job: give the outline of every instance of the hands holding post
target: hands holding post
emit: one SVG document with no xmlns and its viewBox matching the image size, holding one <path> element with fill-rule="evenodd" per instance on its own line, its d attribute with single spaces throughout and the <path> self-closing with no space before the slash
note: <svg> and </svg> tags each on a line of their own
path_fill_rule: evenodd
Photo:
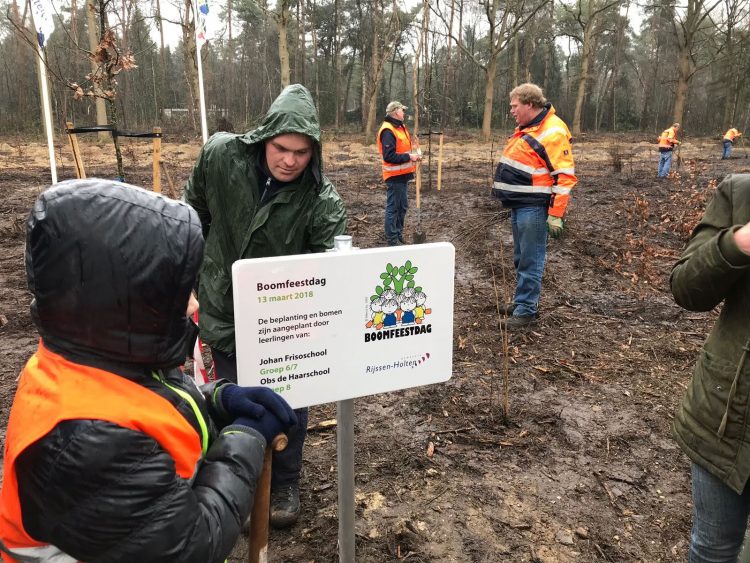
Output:
<svg viewBox="0 0 750 563">
<path fill-rule="evenodd" d="M 221 407 L 233 420 L 232 424 L 246 426 L 254 429 L 264 436 L 266 443 L 270 446 L 277 435 L 284 433 L 298 423 L 295 412 L 282 397 L 267 387 L 243 387 L 230 383 L 219 388 L 216 398 Z"/>
</svg>

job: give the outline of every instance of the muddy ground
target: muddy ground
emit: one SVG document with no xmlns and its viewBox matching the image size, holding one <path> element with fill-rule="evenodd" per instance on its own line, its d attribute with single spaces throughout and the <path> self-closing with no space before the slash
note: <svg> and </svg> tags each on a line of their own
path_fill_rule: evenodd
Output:
<svg viewBox="0 0 750 563">
<path fill-rule="evenodd" d="M 685 561 L 690 521 L 689 465 L 670 437 L 669 427 L 701 344 L 716 315 L 686 312 L 674 304 L 668 289 L 668 273 L 718 181 L 729 172 L 750 172 L 750 161 L 741 147 L 730 161 L 719 161 L 720 141 L 708 139 L 689 140 L 682 146 L 682 164 L 667 181 L 654 178 L 658 156 L 651 136 L 588 137 L 574 146 L 579 181 L 566 217 L 565 237 L 550 243 L 538 326 L 502 341 L 495 305 L 513 295 L 512 241 L 508 216 L 488 194 L 499 143 L 481 144 L 466 135 L 447 138 L 441 191 L 437 192 L 437 147 L 433 147 L 433 188 L 422 197 L 421 226 L 429 241 L 451 241 L 457 249 L 453 377 L 447 383 L 357 400 L 355 427 L 358 561 L 485 562 Z M 17 139 L 0 140 L 0 425 L 5 426 L 18 372 L 35 347 L 37 336 L 30 319 L 23 264 L 24 222 L 34 198 L 49 180 L 45 147 Z M 293 530 L 271 533 L 269 553 L 271 561 L 336 562 L 336 430 L 319 424 L 336 417 L 334 405 L 312 407 L 302 483 L 302 516 Z M 384 198 L 374 149 L 348 139 L 332 139 L 325 149 L 326 168 L 345 201 L 356 246 L 381 246 Z M 189 172 L 199 145 L 171 143 L 167 136 L 162 149 L 177 195 Z M 125 164 L 130 182 L 151 187 L 151 159 L 148 143 L 127 144 Z M 83 144 L 88 175 L 115 176 L 109 145 Z M 61 142 L 57 152 L 61 179 L 74 175 L 69 149 Z M 405 238 L 411 240 L 417 218 L 412 191 Z M 229 561 L 246 560 L 242 538 Z"/>
</svg>

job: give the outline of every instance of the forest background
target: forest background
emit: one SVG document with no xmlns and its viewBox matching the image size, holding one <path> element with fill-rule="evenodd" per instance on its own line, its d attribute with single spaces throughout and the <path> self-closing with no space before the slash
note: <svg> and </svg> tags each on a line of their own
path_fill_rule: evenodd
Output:
<svg viewBox="0 0 750 563">
<path fill-rule="evenodd" d="M 210 7 L 215 28 L 201 51 L 209 130 L 250 130 L 285 84 L 302 83 L 313 92 L 324 128 L 364 133 L 365 140 L 372 140 L 388 100 L 398 99 L 418 110 L 413 128 L 473 129 L 487 141 L 496 127 L 505 130 L 515 125 L 508 114 L 507 93 L 524 80 L 538 83 L 577 136 L 583 133 L 638 131 L 657 133 L 677 120 L 687 135 L 720 135 L 731 125 L 745 131 L 750 117 L 747 80 L 750 44 L 750 0 L 644 0 L 643 4 L 627 0 L 429 0 L 418 3 L 392 0 L 290 0 L 211 0 Z M 60 132 L 66 120 L 82 126 L 96 124 L 96 100 L 108 100 L 108 112 L 116 111 L 118 128 L 149 131 L 159 125 L 166 133 L 200 135 L 200 122 L 193 0 L 54 0 L 56 27 L 46 46 L 54 127 Z M 5 134 L 42 134 L 39 79 L 28 4 L 3 0 L 0 24 L 0 130 Z M 178 41 L 165 40 L 166 22 L 180 30 Z M 107 62 L 110 84 L 97 81 L 97 70 Z M 102 45 L 110 53 L 102 60 Z"/>
</svg>

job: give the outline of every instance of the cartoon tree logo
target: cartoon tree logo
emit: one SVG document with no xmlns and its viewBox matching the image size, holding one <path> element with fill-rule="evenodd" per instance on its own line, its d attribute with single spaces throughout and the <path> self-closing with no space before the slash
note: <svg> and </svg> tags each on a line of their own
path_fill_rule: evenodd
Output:
<svg viewBox="0 0 750 563">
<path fill-rule="evenodd" d="M 375 293 L 370 298 L 372 302 L 379 297 L 385 290 L 392 289 L 398 294 L 402 292 L 404 287 L 413 288 L 417 293 L 422 290 L 421 286 L 415 287 L 414 274 L 418 271 L 418 267 L 412 265 L 411 261 L 407 260 L 403 266 L 394 266 L 390 263 L 387 264 L 384 272 L 379 275 L 382 281 L 382 285 L 375 286 Z"/>
</svg>

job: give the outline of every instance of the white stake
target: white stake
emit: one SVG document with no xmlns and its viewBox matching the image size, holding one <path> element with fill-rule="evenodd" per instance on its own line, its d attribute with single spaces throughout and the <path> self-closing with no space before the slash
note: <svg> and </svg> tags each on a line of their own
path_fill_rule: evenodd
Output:
<svg viewBox="0 0 750 563">
<path fill-rule="evenodd" d="M 46 72 L 46 55 L 44 50 L 37 41 L 39 79 L 41 91 L 44 119 L 44 123 L 47 140 L 52 184 L 57 184 L 57 177 L 51 114 L 49 96 Z M 37 29 L 35 24 L 34 29 Z"/>
<path fill-rule="evenodd" d="M 192 4 L 194 13 L 196 52 L 198 74 L 199 90 L 199 97 L 201 121 L 201 127 L 203 143 L 207 142 L 208 138 L 205 101 L 204 92 L 203 76 L 201 54 L 201 49 L 202 45 L 205 41 L 201 42 L 199 38 L 199 17 L 197 5 L 198 0 L 192 0 Z"/>
</svg>

